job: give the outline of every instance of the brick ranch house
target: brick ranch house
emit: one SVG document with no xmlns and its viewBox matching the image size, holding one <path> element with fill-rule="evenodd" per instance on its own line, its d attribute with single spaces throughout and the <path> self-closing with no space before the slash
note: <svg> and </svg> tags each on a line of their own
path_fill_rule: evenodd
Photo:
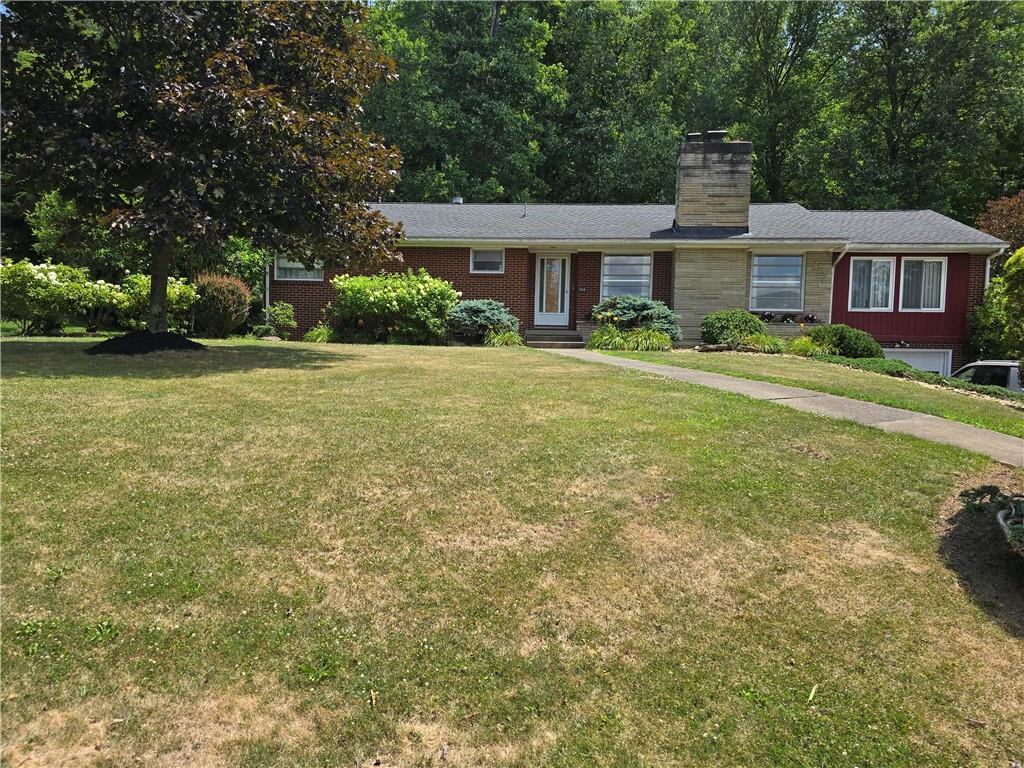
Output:
<svg viewBox="0 0 1024 768">
<path fill-rule="evenodd" d="M 398 245 L 405 261 L 388 269 L 420 268 L 452 282 L 465 298 L 491 298 L 504 302 L 519 319 L 529 341 L 550 338 L 583 340 L 592 329 L 591 308 L 607 295 L 634 294 L 662 300 L 677 313 L 686 344 L 698 343 L 700 321 L 710 311 L 736 307 L 772 314 L 770 332 L 788 337 L 800 333 L 799 323 L 845 323 L 871 332 L 889 355 L 918 367 L 947 374 L 962 363 L 968 316 L 983 296 L 990 259 L 1006 247 L 1004 242 L 932 211 L 814 211 L 797 204 L 750 204 L 751 142 L 727 141 L 724 131 L 689 134 L 678 157 L 676 205 L 389 203 L 373 206 L 404 227 L 404 238 Z M 279 258 L 268 274 L 268 300 L 293 303 L 299 325 L 297 336 L 321 320 L 332 295 L 330 280 L 339 270 L 306 269 L 302 264 Z"/>
</svg>

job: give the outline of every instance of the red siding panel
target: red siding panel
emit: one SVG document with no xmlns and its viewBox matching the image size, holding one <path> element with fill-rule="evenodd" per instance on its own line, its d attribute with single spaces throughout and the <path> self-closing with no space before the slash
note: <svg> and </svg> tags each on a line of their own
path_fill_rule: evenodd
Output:
<svg viewBox="0 0 1024 768">
<path fill-rule="evenodd" d="M 961 344 L 966 336 L 969 288 L 976 278 L 976 267 L 972 269 L 974 257 L 967 254 L 939 254 L 917 253 L 895 254 L 849 253 L 835 266 L 832 305 L 832 322 L 845 324 L 868 331 L 883 345 L 904 341 L 915 345 L 932 344 L 938 347 L 948 347 Z M 894 308 L 892 312 L 852 312 L 848 310 L 851 256 L 896 257 L 896 270 Z M 903 258 L 942 255 L 947 257 L 947 271 L 945 308 L 943 312 L 899 312 Z M 981 281 L 984 276 L 982 263 Z"/>
</svg>

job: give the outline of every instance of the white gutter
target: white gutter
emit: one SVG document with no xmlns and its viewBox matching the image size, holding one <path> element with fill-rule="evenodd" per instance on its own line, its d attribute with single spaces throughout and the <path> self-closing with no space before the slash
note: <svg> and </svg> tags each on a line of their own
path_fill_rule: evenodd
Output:
<svg viewBox="0 0 1024 768">
<path fill-rule="evenodd" d="M 849 244 L 847 243 L 843 248 L 838 257 L 832 264 L 832 271 L 830 283 L 830 293 L 828 307 L 828 319 L 831 323 L 831 312 L 833 305 L 835 281 L 835 271 L 836 267 L 843 259 L 846 255 L 849 249 Z"/>
<path fill-rule="evenodd" d="M 914 243 L 900 244 L 878 243 L 856 243 L 852 242 L 847 244 L 846 250 L 858 252 L 904 252 L 911 253 L 934 252 L 945 252 L 983 254 L 995 254 L 1005 246 L 975 244 L 939 243 Z"/>
<path fill-rule="evenodd" d="M 717 239 L 634 239 L 600 240 L 539 239 L 524 237 L 500 239 L 486 238 L 406 238 L 398 241 L 397 246 L 426 247 L 515 247 L 584 250 L 607 250 L 621 249 L 654 251 L 659 250 L 673 250 L 680 247 L 731 248 L 784 248 L 791 249 L 866 252 L 901 252 L 914 253 L 929 252 L 989 254 L 996 254 L 1006 246 L 954 243 L 862 243 L 832 240 L 774 240 L 749 238 Z"/>
<path fill-rule="evenodd" d="M 569 249 L 582 251 L 619 249 L 672 250 L 679 247 L 747 248 L 799 248 L 809 250 L 837 250 L 845 244 L 841 241 L 780 240 L 734 239 L 699 240 L 665 239 L 575 240 L 520 238 L 494 239 L 469 239 L 405 238 L 397 242 L 397 246 L 426 247 L 512 247 Z"/>
</svg>

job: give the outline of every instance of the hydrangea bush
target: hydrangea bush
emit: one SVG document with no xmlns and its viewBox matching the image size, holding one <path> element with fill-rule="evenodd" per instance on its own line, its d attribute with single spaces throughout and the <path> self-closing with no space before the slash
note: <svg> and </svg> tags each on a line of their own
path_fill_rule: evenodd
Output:
<svg viewBox="0 0 1024 768">
<path fill-rule="evenodd" d="M 60 330 L 67 317 L 76 313 L 83 302 L 87 303 L 89 278 L 85 270 L 61 264 L 44 263 L 36 265 L 26 261 L 0 263 L 0 293 L 2 297 L 2 319 L 17 323 L 22 335 L 56 332 Z"/>
<path fill-rule="evenodd" d="M 404 273 L 386 273 L 373 276 L 358 276 L 340 275 L 331 280 L 336 295 L 328 311 L 337 339 L 344 341 L 422 344 L 441 343 L 447 335 L 449 314 L 458 302 L 460 295 L 449 282 L 431 276 L 422 268 L 415 272 L 411 270 Z"/>
<path fill-rule="evenodd" d="M 146 328 L 149 308 L 150 276 L 142 274 L 129 274 L 123 280 L 116 301 L 116 313 L 117 321 L 120 326 L 130 330 L 142 330 Z M 188 331 L 190 324 L 191 310 L 198 297 L 196 289 L 183 278 L 169 277 L 167 291 L 167 311 L 168 329 L 174 331 Z"/>
</svg>

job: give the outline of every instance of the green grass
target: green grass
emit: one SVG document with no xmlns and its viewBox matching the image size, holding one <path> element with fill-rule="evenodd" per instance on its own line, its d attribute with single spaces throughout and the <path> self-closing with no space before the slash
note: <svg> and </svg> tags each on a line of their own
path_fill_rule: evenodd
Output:
<svg viewBox="0 0 1024 768">
<path fill-rule="evenodd" d="M 374 347 L 228 342 L 199 353 L 166 353 L 131 359 L 85 357 L 83 340 L 17 340 L 3 342 L 4 761 L 12 765 L 87 764 L 372 765 L 669 765 L 895 766 L 1001 764 L 1024 757 L 1024 693 L 1019 683 L 1021 643 L 963 590 L 938 550 L 937 515 L 957 478 L 989 469 L 977 455 L 718 392 L 523 349 Z"/>
<path fill-rule="evenodd" d="M 699 353 L 688 349 L 662 353 L 614 352 L 618 356 L 794 386 L 938 416 L 1019 437 L 1024 437 L 1024 408 L 1008 402 L 925 385 L 920 383 L 795 356 L 724 352 L 718 353 Z"/>
</svg>

